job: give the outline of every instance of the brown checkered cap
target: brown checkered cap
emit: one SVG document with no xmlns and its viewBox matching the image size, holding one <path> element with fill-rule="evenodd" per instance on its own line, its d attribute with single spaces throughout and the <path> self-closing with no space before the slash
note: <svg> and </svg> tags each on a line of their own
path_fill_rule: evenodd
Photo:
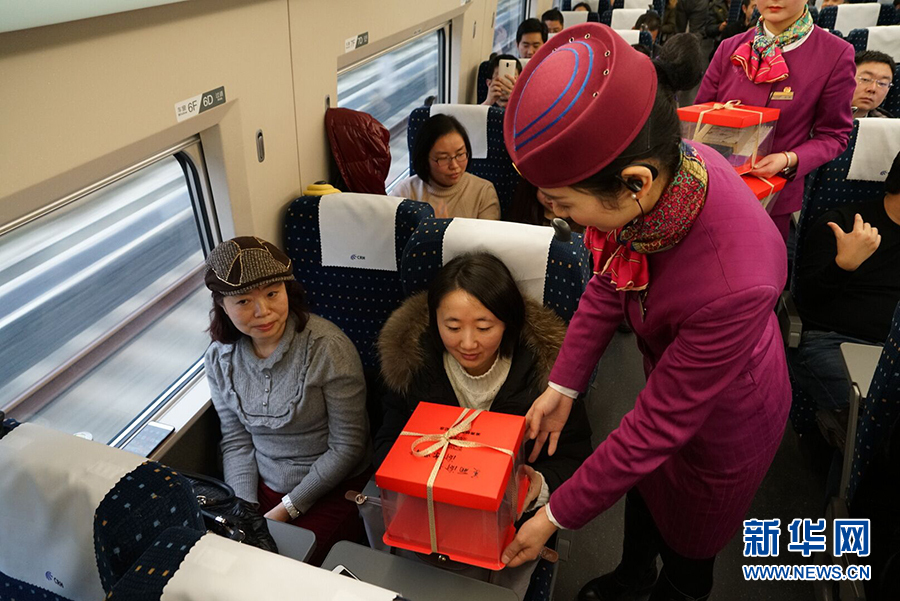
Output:
<svg viewBox="0 0 900 601">
<path fill-rule="evenodd" d="M 238 237 L 221 243 L 211 252 L 206 261 L 207 269 L 205 277 L 205 285 L 212 291 L 227 296 L 241 294 L 258 287 L 278 282 L 294 280 L 291 260 L 273 244 L 255 237 Z"/>
</svg>

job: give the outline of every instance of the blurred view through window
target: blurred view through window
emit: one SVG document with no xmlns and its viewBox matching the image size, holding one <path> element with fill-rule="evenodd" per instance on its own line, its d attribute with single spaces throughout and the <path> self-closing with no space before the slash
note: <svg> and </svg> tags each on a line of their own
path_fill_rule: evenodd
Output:
<svg viewBox="0 0 900 601">
<path fill-rule="evenodd" d="M 493 52 L 500 54 L 506 53 L 517 56 L 515 39 L 517 28 L 525 18 L 527 7 L 527 0 L 497 0 L 493 46 Z"/>
<path fill-rule="evenodd" d="M 386 183 L 387 187 L 409 173 L 409 155 L 407 140 L 407 121 L 412 110 L 425 104 L 427 99 L 438 103 L 446 102 L 444 46 L 447 26 L 422 35 L 376 56 L 341 71 L 338 75 L 338 107 L 349 108 L 370 114 L 389 130 L 392 161 Z"/>
<path fill-rule="evenodd" d="M 196 369 L 210 340 L 206 329 L 211 299 L 202 284 L 204 253 L 202 213 L 189 177 L 197 176 L 188 160 L 171 155 L 0 236 L 0 352 L 0 406 L 21 421 L 30 421 L 68 432 L 89 431 L 95 441 L 110 442 L 190 370 Z"/>
</svg>

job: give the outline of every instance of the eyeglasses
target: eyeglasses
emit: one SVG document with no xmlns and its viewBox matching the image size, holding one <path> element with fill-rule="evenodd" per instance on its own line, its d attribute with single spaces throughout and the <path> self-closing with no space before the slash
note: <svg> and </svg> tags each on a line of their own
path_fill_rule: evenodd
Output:
<svg viewBox="0 0 900 601">
<path fill-rule="evenodd" d="M 468 159 L 468 151 L 463 151 L 453 156 L 449 156 L 437 158 L 431 158 L 432 161 L 443 167 L 449 167 L 452 162 L 455 161 L 458 163 L 465 163 Z"/>
<path fill-rule="evenodd" d="M 862 77 L 856 77 L 857 81 L 865 86 L 875 83 L 878 87 L 885 90 L 889 89 L 893 86 L 892 82 L 886 81 L 877 81 L 870 78 Z"/>
</svg>

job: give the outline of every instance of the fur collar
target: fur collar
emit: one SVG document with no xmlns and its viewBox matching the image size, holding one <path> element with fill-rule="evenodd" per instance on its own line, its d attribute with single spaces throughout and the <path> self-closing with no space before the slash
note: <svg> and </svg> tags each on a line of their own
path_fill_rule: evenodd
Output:
<svg viewBox="0 0 900 601">
<path fill-rule="evenodd" d="M 408 298 L 387 320 L 379 335 L 378 348 L 382 375 L 387 386 L 393 390 L 402 394 L 407 392 L 416 373 L 423 367 L 426 356 L 423 337 L 428 326 L 427 292 L 420 292 Z M 549 375 L 557 356 L 566 332 L 566 325 L 553 311 L 526 297 L 526 315 L 524 327 L 520 335 L 520 344 L 524 344 L 533 354 L 536 359 L 536 377 L 542 388 L 546 386 Z"/>
</svg>

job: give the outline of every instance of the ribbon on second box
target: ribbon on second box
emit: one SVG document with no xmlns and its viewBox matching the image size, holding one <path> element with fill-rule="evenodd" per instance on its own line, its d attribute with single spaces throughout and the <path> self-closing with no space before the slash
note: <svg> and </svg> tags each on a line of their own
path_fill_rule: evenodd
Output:
<svg viewBox="0 0 900 601">
<path fill-rule="evenodd" d="M 436 542 L 436 533 L 433 496 L 433 486 L 445 457 L 448 447 L 452 445 L 463 448 L 486 448 L 505 453 L 514 459 L 515 455 L 513 450 L 503 448 L 477 442 L 456 439 L 457 436 L 468 431 L 474 421 L 483 410 L 473 410 L 467 416 L 468 409 L 464 409 L 448 430 L 442 433 L 425 434 L 407 431 L 402 431 L 399 436 L 415 436 L 420 437 L 411 443 L 411 450 L 415 457 L 425 457 L 441 449 L 426 485 L 426 491 L 431 549 L 433 553 L 438 553 Z M 416 449 L 420 444 L 434 441 L 434 443 L 423 449 Z"/>
<path fill-rule="evenodd" d="M 763 112 L 740 107 L 742 100 L 736 99 L 721 103 L 713 103 L 713 106 L 699 113 L 697 122 L 692 139 L 701 142 L 712 126 L 708 124 L 704 130 L 700 130 L 705 115 L 710 112 L 718 110 L 732 110 L 750 113 L 758 116 L 758 123 L 756 127 L 754 146 L 753 152 L 751 156 L 751 169 L 755 168 L 756 164 L 758 149 L 760 142 L 760 132 L 763 119 Z"/>
</svg>

